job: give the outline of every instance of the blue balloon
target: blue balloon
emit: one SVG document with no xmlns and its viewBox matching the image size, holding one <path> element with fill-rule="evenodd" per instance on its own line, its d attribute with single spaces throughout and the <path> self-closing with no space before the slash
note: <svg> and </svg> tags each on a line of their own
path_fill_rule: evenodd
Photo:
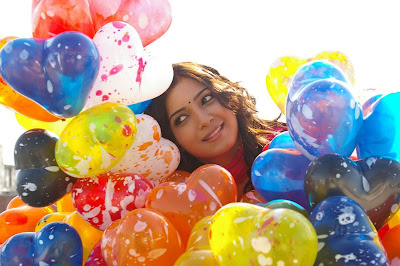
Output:
<svg viewBox="0 0 400 266">
<path fill-rule="evenodd" d="M 308 158 L 312 160 L 321 155 L 329 153 L 336 153 L 343 156 L 350 156 L 356 147 L 358 135 L 362 125 L 363 117 L 361 107 L 349 90 L 346 83 L 333 79 L 321 79 L 308 84 L 302 88 L 290 100 L 288 96 L 286 108 L 287 124 L 289 132 L 298 149 Z"/>
<path fill-rule="evenodd" d="M 286 131 L 279 134 L 273 138 L 268 147 L 268 149 L 278 148 L 287 149 L 298 149 L 293 141 L 293 140 L 288 131 Z"/>
<path fill-rule="evenodd" d="M 279 199 L 286 199 L 297 203 L 310 212 L 310 206 L 306 198 L 304 187 L 304 178 L 309 165 L 312 162 L 304 156 L 301 152 L 295 149 L 268 149 L 255 158 L 251 171 L 251 177 L 253 186 L 259 195 L 267 202 Z"/>
<path fill-rule="evenodd" d="M 309 219 L 316 231 L 318 238 L 318 244 L 319 250 L 314 265 L 390 265 L 385 251 L 379 240 L 378 234 L 364 210 L 358 203 L 349 198 L 342 196 L 334 196 L 327 198 L 316 206 L 311 213 Z"/>
<path fill-rule="evenodd" d="M 288 97 L 291 98 L 300 90 L 307 85 L 315 81 L 323 79 L 333 79 L 344 82 L 344 83 L 348 83 L 347 79 L 345 75 L 340 68 L 333 64 L 328 61 L 320 60 L 316 60 L 305 64 L 300 67 L 296 72 L 289 87 L 288 93 Z"/>
<path fill-rule="evenodd" d="M 9 85 L 16 91 L 42 106 L 48 111 L 54 115 L 61 118 L 66 118 L 75 116 L 83 109 L 93 84 L 98 74 L 100 63 L 100 57 L 96 46 L 92 40 L 84 34 L 77 32 L 66 32 L 60 34 L 53 38 L 47 40 L 22 38 L 12 40 L 6 44 L 0 52 L 0 74 Z"/>
<path fill-rule="evenodd" d="M 81 238 L 75 229 L 66 223 L 54 222 L 46 225 L 37 232 L 36 234 L 31 232 L 18 234 L 11 237 L 2 245 L 0 256 L 0 265 L 72 265 L 81 266 L 83 259 L 83 248 Z"/>
<path fill-rule="evenodd" d="M 150 104 L 152 100 L 151 99 L 143 102 L 142 102 L 130 105 L 127 106 L 132 110 L 135 115 L 138 114 L 142 114 Z"/>
<path fill-rule="evenodd" d="M 361 130 L 358 141 L 357 152 L 359 158 L 365 158 L 373 156 L 387 157 L 400 162 L 400 92 L 395 93 L 391 93 L 378 98 L 373 104 L 368 107 Z"/>
</svg>

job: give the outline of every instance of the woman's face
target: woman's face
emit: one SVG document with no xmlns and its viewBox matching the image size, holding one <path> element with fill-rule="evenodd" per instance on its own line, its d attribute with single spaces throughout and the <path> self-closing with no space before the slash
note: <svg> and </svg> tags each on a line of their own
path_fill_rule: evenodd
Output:
<svg viewBox="0 0 400 266">
<path fill-rule="evenodd" d="M 240 143 L 238 135 L 238 123 L 235 115 L 233 111 L 226 108 L 219 102 L 211 90 L 201 83 L 194 79 L 179 75 L 176 85 L 171 88 L 166 98 L 166 108 L 169 119 L 170 126 L 175 137 L 180 146 L 186 151 L 194 156 L 204 163 L 212 163 L 224 165 L 230 162 L 234 157 L 239 147 Z"/>
</svg>

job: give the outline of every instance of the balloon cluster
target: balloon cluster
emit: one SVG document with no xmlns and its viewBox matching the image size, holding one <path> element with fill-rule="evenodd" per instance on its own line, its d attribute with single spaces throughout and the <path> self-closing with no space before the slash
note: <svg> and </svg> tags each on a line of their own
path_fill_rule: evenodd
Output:
<svg viewBox="0 0 400 266">
<path fill-rule="evenodd" d="M 387 265 L 399 258 L 400 215 L 398 211 L 400 198 L 400 170 L 397 135 L 398 93 L 376 96 L 361 106 L 352 94 L 353 70 L 351 63 L 343 54 L 324 52 L 310 59 L 282 58 L 271 69 L 267 77 L 267 87 L 272 97 L 286 115 L 288 131 L 277 135 L 255 160 L 251 170 L 251 179 L 255 189 L 244 195 L 238 203 L 236 184 L 230 172 L 220 166 L 212 164 L 203 165 L 191 173 L 176 170 L 181 156 L 176 145 L 163 137 L 159 124 L 150 116 L 142 114 L 153 98 L 163 93 L 172 81 L 172 66 L 159 58 L 152 58 L 144 48 L 164 34 L 171 23 L 170 5 L 167 0 L 137 1 L 56 1 L 34 0 L 32 5 L 33 39 L 9 37 L 0 40 L 0 102 L 15 111 L 17 120 L 27 131 L 20 136 L 15 145 L 16 189 L 18 194 L 0 215 L 0 265 L 311 265 L 316 264 Z M 356 148 L 358 158 L 351 156 Z"/>
</svg>

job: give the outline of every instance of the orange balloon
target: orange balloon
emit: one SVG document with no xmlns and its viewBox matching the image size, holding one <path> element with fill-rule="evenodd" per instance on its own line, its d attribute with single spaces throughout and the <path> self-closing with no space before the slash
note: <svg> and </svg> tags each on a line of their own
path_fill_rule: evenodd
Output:
<svg viewBox="0 0 400 266">
<path fill-rule="evenodd" d="M 12 198 L 8 204 L 6 209 L 10 209 L 22 206 L 23 206 L 27 205 L 18 197 L 20 196 L 15 196 L 13 199 Z"/>
<path fill-rule="evenodd" d="M 396 258 L 400 260 L 400 225 L 396 225 L 396 226 L 390 229 L 384 236 L 382 240 L 382 243 L 388 255 L 389 260 L 391 261 Z"/>
<path fill-rule="evenodd" d="M 241 202 L 249 203 L 254 204 L 266 203 L 264 199 L 258 194 L 256 190 L 253 190 L 249 191 L 245 194 L 242 197 L 240 201 Z"/>
<path fill-rule="evenodd" d="M 194 171 L 185 183 L 169 182 L 163 183 L 155 187 L 150 193 L 147 198 L 146 207 L 157 210 L 168 218 L 178 230 L 185 247 L 191 231 L 194 225 L 201 219 L 206 216 L 213 215 L 218 209 L 227 204 L 236 201 L 237 197 L 237 190 L 235 182 L 231 174 L 225 169 L 218 165 L 213 165 L 209 164 L 200 167 Z"/>
<path fill-rule="evenodd" d="M 62 198 L 56 202 L 57 210 L 59 212 L 71 213 L 75 211 L 76 211 L 76 209 L 72 201 L 72 194 L 73 193 L 69 192 Z"/>
<path fill-rule="evenodd" d="M 0 103 L 4 105 L 25 116 L 31 117 L 31 118 L 39 120 L 49 122 L 53 122 L 61 119 L 55 116 L 54 116 L 38 104 L 35 102 L 18 93 L 14 90 L 5 82 L 0 75 Z M 0 40 L 0 49 L 9 41 L 18 38 L 16 37 L 7 37 Z"/>
<path fill-rule="evenodd" d="M 177 182 L 181 183 L 185 182 L 185 180 L 189 177 L 191 173 L 181 170 L 177 170 L 172 173 L 172 174 L 168 176 L 159 183 L 168 182 Z"/>
<path fill-rule="evenodd" d="M 65 217 L 64 222 L 70 225 L 75 228 L 81 238 L 83 247 L 83 261 L 86 261 L 95 245 L 99 242 L 103 235 L 103 231 L 100 230 L 94 227 L 87 222 L 79 215 L 76 210 Z"/>
<path fill-rule="evenodd" d="M 166 217 L 153 210 L 142 208 L 131 211 L 117 223 L 113 223 L 105 231 L 102 240 L 102 254 L 108 265 L 136 265 L 157 266 L 161 265 L 165 266 L 170 265 L 172 266 L 184 250 L 180 237 L 176 229 Z"/>
<path fill-rule="evenodd" d="M 0 214 L 0 244 L 4 243 L 8 238 L 16 234 L 24 232 L 35 232 L 35 229 L 38 222 L 46 215 L 54 212 L 52 208 L 48 207 L 37 208 L 26 205 L 23 205 L 12 208 L 6 210 Z M 13 204 L 19 204 L 16 200 Z"/>
</svg>

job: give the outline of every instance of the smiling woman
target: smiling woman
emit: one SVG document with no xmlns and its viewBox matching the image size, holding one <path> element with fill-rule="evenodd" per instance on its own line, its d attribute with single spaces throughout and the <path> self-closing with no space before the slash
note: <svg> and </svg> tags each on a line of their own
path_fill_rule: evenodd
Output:
<svg viewBox="0 0 400 266">
<path fill-rule="evenodd" d="M 146 111 L 146 113 L 154 117 L 159 123 L 164 136 L 177 144 L 181 152 L 181 161 L 179 169 L 191 172 L 201 165 L 211 163 L 223 166 L 232 173 L 238 187 L 238 193 L 239 197 L 251 188 L 250 176 L 248 172 L 255 158 L 269 141 L 269 135 L 274 135 L 285 129 L 284 125 L 276 120 L 265 120 L 258 117 L 254 98 L 250 96 L 245 88 L 221 75 L 217 70 L 205 65 L 189 62 L 174 64 L 174 78 L 170 87 L 165 93 L 154 99 Z"/>
</svg>

